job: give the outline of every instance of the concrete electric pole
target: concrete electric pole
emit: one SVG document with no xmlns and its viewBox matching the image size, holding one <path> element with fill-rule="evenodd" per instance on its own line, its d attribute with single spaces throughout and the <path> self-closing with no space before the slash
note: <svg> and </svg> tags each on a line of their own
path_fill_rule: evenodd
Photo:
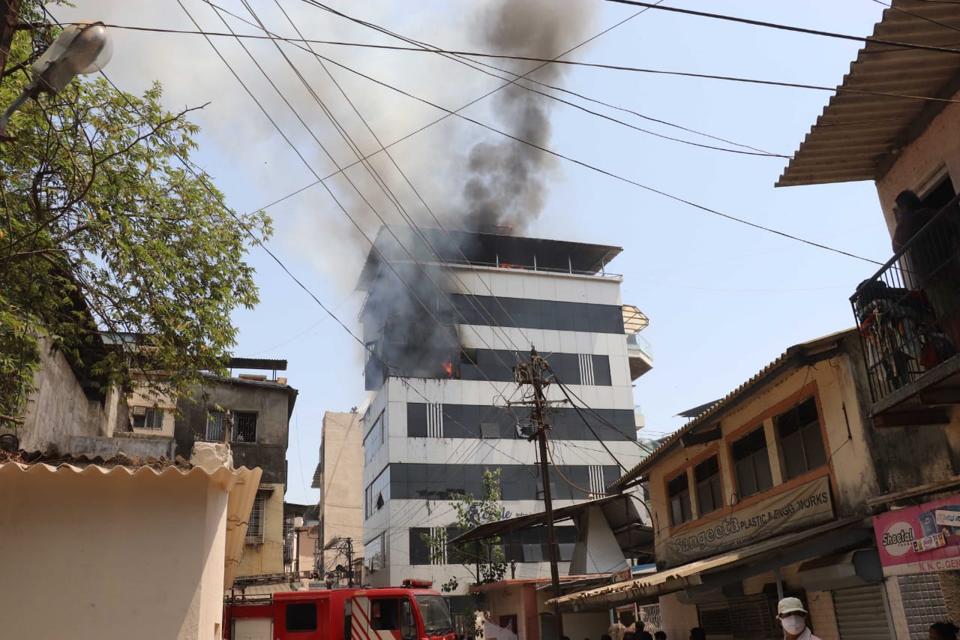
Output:
<svg viewBox="0 0 960 640">
<path fill-rule="evenodd" d="M 548 369 L 546 361 L 537 353 L 535 348 L 531 348 L 529 362 L 519 363 L 515 369 L 515 375 L 518 385 L 532 387 L 532 394 L 529 401 L 532 411 L 531 417 L 536 429 L 529 439 L 538 441 L 540 469 L 548 536 L 548 545 L 552 587 L 554 598 L 561 597 L 558 563 L 558 549 L 554 523 L 547 443 L 547 433 L 549 426 L 546 420 L 545 410 L 548 403 L 543 390 L 550 384 L 546 376 Z M 563 625 L 559 605 L 555 605 L 557 640 L 563 639 Z"/>
</svg>

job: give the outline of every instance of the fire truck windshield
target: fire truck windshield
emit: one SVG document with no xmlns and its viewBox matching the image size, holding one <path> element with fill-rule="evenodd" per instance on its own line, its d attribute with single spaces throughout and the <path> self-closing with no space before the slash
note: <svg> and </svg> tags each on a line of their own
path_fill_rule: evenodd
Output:
<svg viewBox="0 0 960 640">
<path fill-rule="evenodd" d="M 441 596 L 433 595 L 417 595 L 416 600 L 419 606 L 426 633 L 431 634 L 441 634 L 453 631 L 453 626 L 450 617 L 448 607 L 446 602 Z"/>
</svg>

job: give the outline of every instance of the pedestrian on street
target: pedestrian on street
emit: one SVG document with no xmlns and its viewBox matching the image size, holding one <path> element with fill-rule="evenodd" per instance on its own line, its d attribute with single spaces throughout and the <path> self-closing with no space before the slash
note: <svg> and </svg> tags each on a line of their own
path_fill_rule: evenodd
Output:
<svg viewBox="0 0 960 640">
<path fill-rule="evenodd" d="M 950 622 L 939 622 L 931 625 L 929 629 L 929 640 L 957 640 L 960 629 L 958 626 Z"/>
<path fill-rule="evenodd" d="M 609 628 L 608 631 L 611 640 L 624 640 L 624 636 L 627 628 L 624 622 L 624 616 L 621 614 Z"/>
<path fill-rule="evenodd" d="M 807 626 L 807 611 L 799 598 L 791 597 L 785 597 L 778 604 L 778 618 L 784 631 L 784 640 L 820 640 L 818 637 L 814 636 Z"/>
</svg>

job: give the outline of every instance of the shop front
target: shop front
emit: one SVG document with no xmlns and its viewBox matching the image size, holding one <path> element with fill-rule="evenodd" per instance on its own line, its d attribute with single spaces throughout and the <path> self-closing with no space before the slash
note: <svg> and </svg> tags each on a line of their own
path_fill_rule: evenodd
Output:
<svg viewBox="0 0 960 640">
<path fill-rule="evenodd" d="M 883 572 L 888 582 L 893 608 L 902 612 L 901 636 L 913 640 L 926 640 L 930 624 L 946 620 L 955 620 L 960 608 L 960 494 L 954 494 L 914 505 L 890 509 L 874 517 L 875 537 Z"/>
</svg>

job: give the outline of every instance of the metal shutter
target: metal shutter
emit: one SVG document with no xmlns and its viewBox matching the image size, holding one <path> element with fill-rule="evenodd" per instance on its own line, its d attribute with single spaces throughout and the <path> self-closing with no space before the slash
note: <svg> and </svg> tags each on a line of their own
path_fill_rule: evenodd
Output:
<svg viewBox="0 0 960 640">
<path fill-rule="evenodd" d="M 870 585 L 866 586 L 832 591 L 840 640 L 892 640 L 881 585 Z"/>
<path fill-rule="evenodd" d="M 929 636 L 929 626 L 934 623 L 949 619 L 938 575 L 934 573 L 902 576 L 898 579 L 910 640 L 927 640 Z"/>
<path fill-rule="evenodd" d="M 729 598 L 723 603 L 697 606 L 701 625 L 710 640 L 718 640 L 731 638 L 737 640 L 778 640 L 782 638 L 782 632 L 775 618 L 776 601 L 763 593 L 758 595 Z"/>
</svg>

